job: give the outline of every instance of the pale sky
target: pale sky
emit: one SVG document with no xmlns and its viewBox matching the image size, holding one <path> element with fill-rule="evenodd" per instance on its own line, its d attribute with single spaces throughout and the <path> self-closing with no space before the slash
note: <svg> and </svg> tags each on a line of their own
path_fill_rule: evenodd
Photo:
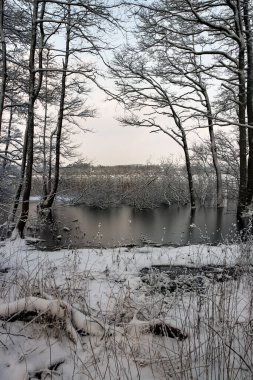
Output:
<svg viewBox="0 0 253 380">
<path fill-rule="evenodd" d="M 105 101 L 105 95 L 101 95 L 95 102 L 95 95 L 91 93 L 91 98 L 96 105 L 98 117 L 93 119 L 88 120 L 82 123 L 85 127 L 93 130 L 93 133 L 81 133 L 76 136 L 74 140 L 82 144 L 79 150 L 82 156 L 90 161 L 95 165 L 145 164 L 148 162 L 158 164 L 163 160 L 169 159 L 172 155 L 175 158 L 181 156 L 182 150 L 175 142 L 166 135 L 162 133 L 157 134 L 151 133 L 147 128 L 122 127 L 116 118 L 124 113 L 121 107 L 114 102 Z"/>
<path fill-rule="evenodd" d="M 103 91 L 93 87 L 90 82 L 89 87 L 93 88 L 89 95 L 88 104 L 97 109 L 98 117 L 84 121 L 82 124 L 85 128 L 91 129 L 93 133 L 80 133 L 72 139 L 82 144 L 79 150 L 83 158 L 85 158 L 94 165 L 110 165 L 133 164 L 143 164 L 150 163 L 159 164 L 163 160 L 180 157 L 184 154 L 182 148 L 166 135 L 162 133 L 150 133 L 150 130 L 145 128 L 125 127 L 121 126 L 116 118 L 123 115 L 124 111 L 122 107 L 115 101 L 106 101 L 107 96 Z M 116 46 L 123 46 L 124 42 L 130 38 L 115 29 L 114 34 L 110 35 L 110 44 Z M 109 79 L 105 79 L 104 86 L 114 92 L 115 88 L 113 81 Z M 103 52 L 105 60 L 110 61 L 114 55 L 110 50 L 107 52 Z M 96 64 L 106 75 L 107 70 L 102 63 L 98 61 Z M 131 25 L 129 19 L 127 24 Z"/>
<path fill-rule="evenodd" d="M 149 133 L 149 130 L 144 128 L 122 127 L 114 117 L 119 116 L 120 112 L 119 106 L 116 110 L 114 105 L 110 102 L 106 102 L 100 105 L 99 110 L 100 117 L 86 121 L 85 126 L 92 129 L 94 133 L 80 133 L 75 140 L 82 144 L 79 151 L 83 157 L 85 157 L 95 165 L 110 165 L 133 164 L 144 164 L 148 162 L 158 164 L 162 160 L 169 159 L 172 155 L 178 157 L 181 153 L 181 149 L 174 141 L 164 134 L 159 134 Z"/>
<path fill-rule="evenodd" d="M 95 87 L 92 83 L 88 82 L 88 86 L 92 89 L 88 96 L 87 104 L 97 110 L 98 117 L 84 121 L 80 123 L 84 128 L 91 129 L 94 133 L 85 133 L 80 131 L 76 136 L 72 136 L 73 142 L 81 145 L 78 151 L 82 157 L 95 165 L 143 164 L 150 163 L 158 164 L 167 159 L 175 159 L 181 157 L 183 154 L 182 148 L 166 135 L 162 133 L 150 133 L 150 129 L 130 127 L 122 127 L 116 118 L 123 115 L 123 110 L 119 104 L 115 101 L 106 101 L 107 95 L 102 91 Z M 123 34 L 123 31 L 114 30 L 110 35 L 108 45 L 117 47 L 123 46 L 124 42 L 129 41 L 130 35 Z M 106 78 L 102 84 L 114 92 L 115 89 L 113 81 Z M 103 51 L 104 59 L 109 62 L 113 57 L 113 53 L 111 49 L 107 51 Z M 106 74 L 107 70 L 101 61 L 93 61 L 101 71 Z M 56 41 L 58 49 L 62 42 L 58 35 Z M 85 54 L 83 60 L 94 59 L 94 57 Z M 129 19 L 127 24 L 131 25 Z"/>
</svg>

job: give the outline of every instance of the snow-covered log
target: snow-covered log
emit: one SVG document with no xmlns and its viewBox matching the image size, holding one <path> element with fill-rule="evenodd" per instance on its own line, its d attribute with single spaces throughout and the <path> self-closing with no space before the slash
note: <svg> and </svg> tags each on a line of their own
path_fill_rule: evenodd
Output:
<svg viewBox="0 0 253 380">
<path fill-rule="evenodd" d="M 39 297 L 27 297 L 16 301 L 0 305 L 0 319 L 17 319 L 23 313 L 34 313 L 46 316 L 52 321 L 52 319 L 65 322 L 64 323 L 63 327 L 69 337 L 74 343 L 78 344 L 78 332 L 84 334 L 103 337 L 106 333 L 109 335 L 113 335 L 116 331 L 111 329 L 111 334 L 109 327 L 104 325 L 97 320 L 85 315 L 81 312 L 65 302 L 58 300 L 47 299 Z M 147 333 L 175 338 L 182 341 L 188 337 L 183 331 L 164 322 L 158 319 L 154 319 L 150 321 L 143 321 L 139 320 L 135 317 L 125 327 L 125 329 L 117 328 L 117 333 L 120 335 L 124 334 L 124 330 L 130 335 L 138 339 L 142 334 Z"/>
<path fill-rule="evenodd" d="M 77 343 L 78 338 L 76 331 L 82 332 L 89 335 L 103 336 L 106 330 L 100 323 L 68 305 L 66 302 L 58 300 L 49 300 L 38 297 L 26 297 L 28 298 L 23 298 L 16 301 L 0 305 L 0 319 L 9 319 L 15 317 L 24 312 L 34 312 L 45 315 L 52 319 L 64 321 L 66 330 L 71 340 Z"/>
<path fill-rule="evenodd" d="M 12 302 L 0 305 L 0 317 L 4 319 L 9 318 L 19 313 L 24 312 L 33 312 L 44 313 L 49 315 L 53 317 L 57 317 L 59 319 L 64 319 L 66 315 L 67 311 L 67 305 L 64 303 L 57 300 L 47 300 L 42 298 L 36 297 L 29 297 L 23 298 Z"/>
</svg>

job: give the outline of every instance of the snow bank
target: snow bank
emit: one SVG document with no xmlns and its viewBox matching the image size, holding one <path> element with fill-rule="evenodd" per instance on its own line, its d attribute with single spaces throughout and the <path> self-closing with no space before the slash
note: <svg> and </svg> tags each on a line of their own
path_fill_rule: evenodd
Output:
<svg viewBox="0 0 253 380">
<path fill-rule="evenodd" d="M 185 378 L 201 379 L 201 367 L 206 366 L 212 375 L 217 369 L 216 362 L 206 363 L 211 354 L 209 344 L 226 349 L 225 329 L 233 332 L 233 339 L 228 335 L 232 347 L 234 367 L 247 367 L 248 359 L 243 362 L 242 355 L 237 354 L 239 339 L 247 340 L 247 328 L 250 314 L 250 295 L 252 291 L 250 281 L 241 280 L 218 284 L 209 284 L 204 291 L 193 292 L 160 293 L 141 280 L 140 269 L 154 265 L 181 265 L 196 267 L 211 264 L 228 266 L 241 263 L 245 251 L 249 257 L 249 247 L 220 245 L 216 247 L 200 245 L 175 248 L 171 247 L 152 247 L 132 248 L 63 250 L 51 252 L 39 251 L 18 237 L 15 241 L 9 240 L 0 246 L 0 280 L 2 284 L 0 295 L 1 300 L 0 311 L 3 319 L 23 310 L 36 311 L 38 316 L 13 322 L 3 320 L 0 326 L 0 379 L 10 378 L 19 380 L 28 379 L 117 379 L 163 379 L 169 376 L 176 379 Z M 180 333 L 184 330 L 184 340 L 155 336 L 149 327 L 156 323 L 161 325 L 160 321 L 171 324 Z M 47 315 L 51 313 L 54 318 L 50 321 Z M 195 354 L 196 362 L 189 363 Z M 224 350 L 223 368 L 226 363 Z M 83 336 L 81 332 L 92 334 Z M 233 378 L 231 370 L 228 378 Z M 234 333 L 237 325 L 238 334 Z"/>
</svg>

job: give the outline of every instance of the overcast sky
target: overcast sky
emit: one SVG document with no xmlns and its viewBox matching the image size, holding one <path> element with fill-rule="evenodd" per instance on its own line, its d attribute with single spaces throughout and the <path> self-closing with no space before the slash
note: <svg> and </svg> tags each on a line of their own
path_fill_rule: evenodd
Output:
<svg viewBox="0 0 253 380">
<path fill-rule="evenodd" d="M 123 114 L 123 109 L 115 102 L 105 101 L 106 97 L 103 93 L 99 93 L 95 90 L 90 93 L 90 100 L 89 104 L 93 104 L 97 109 L 98 117 L 83 122 L 82 125 L 87 128 L 92 129 L 93 133 L 85 133 L 81 132 L 73 139 L 81 145 L 79 149 L 81 156 L 96 165 L 140 164 L 144 164 L 148 162 L 157 164 L 164 160 L 171 158 L 172 155 L 175 158 L 181 156 L 181 149 L 174 141 L 164 134 L 155 134 L 144 128 L 126 127 L 122 127 L 115 118 Z"/>
</svg>

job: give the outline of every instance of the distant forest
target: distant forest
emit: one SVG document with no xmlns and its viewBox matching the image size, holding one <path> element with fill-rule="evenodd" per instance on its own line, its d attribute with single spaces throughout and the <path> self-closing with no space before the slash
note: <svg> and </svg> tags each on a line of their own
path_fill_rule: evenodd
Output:
<svg viewBox="0 0 253 380">
<path fill-rule="evenodd" d="M 174 204 L 181 205 L 185 205 L 190 202 L 187 179 L 186 167 L 182 164 L 170 162 L 158 165 L 149 164 L 147 165 L 137 165 L 95 166 L 85 163 L 76 162 L 75 164 L 66 166 L 61 168 L 59 185 L 58 200 L 70 204 L 84 204 L 98 208 L 116 207 L 122 204 L 127 204 L 139 209 L 146 208 L 155 208 L 164 205 L 168 206 Z M 197 205 L 213 206 L 216 204 L 215 175 L 213 168 L 207 164 L 203 167 L 200 163 L 193 166 L 193 172 Z M 233 173 L 229 167 L 226 168 L 224 164 L 224 172 L 222 173 L 223 183 L 223 191 L 227 200 L 236 200 L 236 196 L 238 189 L 238 172 Z M 39 195 L 42 183 L 42 177 L 37 175 L 34 180 L 32 195 Z"/>
</svg>

